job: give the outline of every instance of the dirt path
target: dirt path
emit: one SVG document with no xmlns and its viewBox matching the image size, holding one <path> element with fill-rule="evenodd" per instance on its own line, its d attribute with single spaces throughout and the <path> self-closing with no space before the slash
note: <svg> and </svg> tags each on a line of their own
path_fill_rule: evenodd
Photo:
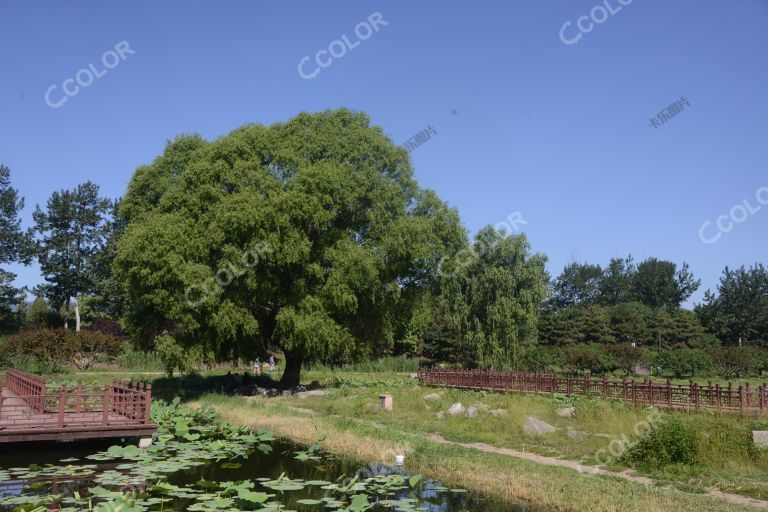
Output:
<svg viewBox="0 0 768 512">
<path fill-rule="evenodd" d="M 503 448 L 483 443 L 461 443 L 448 440 L 437 434 L 432 434 L 428 438 L 432 441 L 437 443 L 456 446 L 485 452 L 510 456 L 544 465 L 564 467 L 575 470 L 581 473 L 593 474 L 614 477 L 645 485 L 653 485 L 653 480 L 647 477 L 634 475 L 626 471 L 620 473 L 610 471 L 594 466 L 583 465 L 575 461 L 539 455 L 528 452 L 524 452 L 507 448 Z M 750 506 L 768 511 L 768 501 L 764 501 L 711 489 L 705 494 L 712 497 L 723 499 L 734 504 Z"/>
</svg>

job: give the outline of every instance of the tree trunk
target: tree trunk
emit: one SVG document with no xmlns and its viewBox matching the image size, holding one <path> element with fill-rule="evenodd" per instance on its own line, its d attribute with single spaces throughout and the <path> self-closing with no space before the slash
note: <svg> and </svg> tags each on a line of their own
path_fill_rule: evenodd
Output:
<svg viewBox="0 0 768 512">
<path fill-rule="evenodd" d="M 80 315 L 79 300 L 75 298 L 75 310 L 76 328 L 76 332 L 79 333 L 81 329 L 81 322 Z"/>
<path fill-rule="evenodd" d="M 285 363 L 284 372 L 278 386 L 283 389 L 289 389 L 299 385 L 300 383 L 300 375 L 304 357 L 294 353 L 286 352 L 285 355 Z"/>
</svg>

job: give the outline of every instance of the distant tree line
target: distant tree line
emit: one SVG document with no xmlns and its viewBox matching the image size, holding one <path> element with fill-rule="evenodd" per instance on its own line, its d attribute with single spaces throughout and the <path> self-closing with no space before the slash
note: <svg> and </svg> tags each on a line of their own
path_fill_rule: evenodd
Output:
<svg viewBox="0 0 768 512">
<path fill-rule="evenodd" d="M 285 386 L 297 384 L 303 363 L 314 361 L 335 364 L 387 355 L 405 354 L 431 361 L 472 367 L 631 373 L 637 364 L 666 368 L 680 376 L 712 371 L 735 374 L 763 371 L 760 347 L 768 345 L 768 276 L 763 265 L 724 270 L 720 283 L 691 311 L 682 306 L 701 285 L 686 265 L 650 257 L 636 264 L 632 257 L 610 259 L 607 265 L 570 263 L 552 280 L 545 271 L 546 256 L 533 252 L 526 237 L 485 226 L 470 241 L 455 209 L 415 182 L 408 153 L 393 143 L 365 114 L 341 110 L 299 116 L 271 126 L 247 125 L 211 143 L 195 135 L 179 137 L 153 162 L 137 169 L 120 201 L 102 197 L 98 186 L 90 182 L 53 193 L 44 206 L 35 207 L 31 229 L 21 229 L 22 198 L 11 185 L 9 168 L 0 166 L 0 264 L 39 262 L 45 283 L 29 291 L 14 288 L 14 274 L 0 268 L 0 327 L 7 333 L 52 329 L 92 330 L 130 336 L 134 348 L 160 351 L 181 368 L 186 357 L 215 361 L 261 357 L 276 349 L 285 357 Z M 46 334 L 46 343 L 68 336 Z M 36 297 L 29 305 L 25 298 L 30 291 Z"/>
</svg>

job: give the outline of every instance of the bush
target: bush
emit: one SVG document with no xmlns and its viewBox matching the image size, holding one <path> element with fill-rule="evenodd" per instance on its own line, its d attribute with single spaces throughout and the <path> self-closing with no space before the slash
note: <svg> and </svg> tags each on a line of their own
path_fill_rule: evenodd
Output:
<svg viewBox="0 0 768 512">
<path fill-rule="evenodd" d="M 164 371 L 165 367 L 163 362 L 155 352 L 146 352 L 134 349 L 130 346 L 123 348 L 122 352 L 115 362 L 123 369 L 135 371 Z"/>
<path fill-rule="evenodd" d="M 14 365 L 14 360 L 30 369 L 30 359 L 36 366 L 36 371 L 44 373 L 52 373 L 60 370 L 65 363 L 69 363 L 82 370 L 88 369 L 95 364 L 109 360 L 119 354 L 121 339 L 98 332 L 83 331 L 79 333 L 71 330 L 57 329 L 40 329 L 42 330 L 24 331 L 15 335 L 7 337 L 2 347 L 2 356 L 10 365 Z"/>
<path fill-rule="evenodd" d="M 564 365 L 567 370 L 571 372 L 589 372 L 594 374 L 610 372 L 618 367 L 617 363 L 610 357 L 606 355 L 601 346 L 596 344 L 581 344 L 566 347 L 563 351 Z"/>
<path fill-rule="evenodd" d="M 663 351 L 658 353 L 654 359 L 654 365 L 660 367 L 665 371 L 673 373 L 674 377 L 679 378 L 703 374 L 712 371 L 713 367 L 713 363 L 711 358 L 703 349 L 694 349 L 682 348 Z"/>
<path fill-rule="evenodd" d="M 524 370 L 529 371 L 539 371 L 554 372 L 558 370 L 563 364 L 560 351 L 557 348 L 537 345 L 526 350 L 522 358 L 522 365 Z"/>
<path fill-rule="evenodd" d="M 420 360 L 416 358 L 404 356 L 385 356 L 374 360 L 349 363 L 338 366 L 329 365 L 325 363 L 315 362 L 311 362 L 307 364 L 307 369 L 322 371 L 333 371 L 337 370 L 344 371 L 369 372 L 405 372 L 412 373 L 418 371 L 420 364 Z"/>
<path fill-rule="evenodd" d="M 184 373 L 203 362 L 203 356 L 202 349 L 198 346 L 190 348 L 179 345 L 175 338 L 166 332 L 155 338 L 155 353 L 161 362 L 164 369 L 169 377 L 173 376 L 174 372 Z"/>
<path fill-rule="evenodd" d="M 759 375 L 760 371 L 765 367 L 768 352 L 762 349 L 755 347 L 719 347 L 708 352 L 711 357 L 715 368 L 719 375 L 727 377 L 736 377 L 740 378 L 749 375 Z"/>
<path fill-rule="evenodd" d="M 648 433 L 642 437 L 622 455 L 622 460 L 631 464 L 643 471 L 657 470 L 673 464 L 693 465 L 698 463 L 698 458 L 696 452 L 696 433 L 694 429 L 684 424 L 679 418 L 667 417 L 665 421 L 652 425 Z"/>
</svg>

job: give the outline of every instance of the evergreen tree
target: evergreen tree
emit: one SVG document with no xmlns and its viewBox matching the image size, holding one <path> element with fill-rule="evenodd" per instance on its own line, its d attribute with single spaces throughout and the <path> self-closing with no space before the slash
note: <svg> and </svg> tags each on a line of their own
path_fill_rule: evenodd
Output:
<svg viewBox="0 0 768 512">
<path fill-rule="evenodd" d="M 77 331 L 80 327 L 78 298 L 81 294 L 93 292 L 95 285 L 94 262 L 93 258 L 97 251 L 103 246 L 107 232 L 108 216 L 112 202 L 108 199 L 99 197 L 99 187 L 91 182 L 87 182 L 78 186 L 73 190 L 65 190 L 54 192 L 48 200 L 45 211 L 38 205 L 33 215 L 37 236 L 38 258 L 46 283 L 40 289 L 53 307 L 65 311 L 65 327 L 67 327 L 66 319 L 73 299 Z"/>
<path fill-rule="evenodd" d="M 0 265 L 17 262 L 28 264 L 31 259 L 32 252 L 31 235 L 21 229 L 21 223 L 19 215 L 24 205 L 24 199 L 19 197 L 18 191 L 11 186 L 10 177 L 10 169 L 4 165 L 0 165 Z M 23 298 L 23 291 L 14 286 L 15 274 L 4 269 L 0 268 L 0 329 L 7 330 L 12 322 L 11 308 L 17 305 Z"/>
</svg>

